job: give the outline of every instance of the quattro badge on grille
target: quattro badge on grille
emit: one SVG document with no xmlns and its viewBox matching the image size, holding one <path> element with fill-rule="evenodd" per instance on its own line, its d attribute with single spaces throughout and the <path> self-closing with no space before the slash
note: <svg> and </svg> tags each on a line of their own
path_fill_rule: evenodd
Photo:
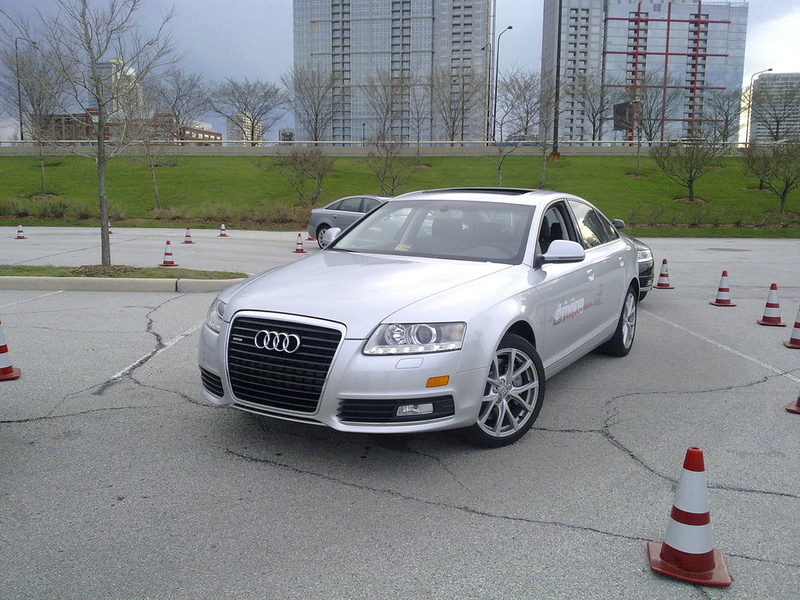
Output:
<svg viewBox="0 0 800 600">
<path fill-rule="evenodd" d="M 299 335 L 267 330 L 259 330 L 254 337 L 254 343 L 255 347 L 260 349 L 291 354 L 295 352 L 300 348 L 301 343 Z"/>
</svg>

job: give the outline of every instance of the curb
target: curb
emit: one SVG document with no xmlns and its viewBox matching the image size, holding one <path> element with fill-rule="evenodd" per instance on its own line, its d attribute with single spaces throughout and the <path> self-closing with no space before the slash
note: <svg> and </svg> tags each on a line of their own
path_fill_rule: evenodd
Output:
<svg viewBox="0 0 800 600">
<path fill-rule="evenodd" d="M 7 290 L 47 290 L 70 291 L 113 291 L 136 292 L 179 292 L 184 293 L 220 291 L 243 280 L 241 279 L 210 280 L 190 279 L 121 278 L 63 277 L 45 277 L 1 276 L 0 281 L 0 289 Z"/>
</svg>

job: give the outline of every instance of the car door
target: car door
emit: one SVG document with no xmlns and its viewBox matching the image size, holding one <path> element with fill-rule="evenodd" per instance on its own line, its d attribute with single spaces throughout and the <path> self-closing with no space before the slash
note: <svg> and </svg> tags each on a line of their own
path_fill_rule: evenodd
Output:
<svg viewBox="0 0 800 600">
<path fill-rule="evenodd" d="M 590 334 L 593 308 L 590 297 L 591 272 L 584 261 L 572 263 L 544 263 L 540 268 L 540 280 L 538 284 L 540 302 L 544 302 L 544 340 L 539 340 L 539 346 L 543 346 L 541 353 L 546 368 L 562 361 L 570 362 L 570 355 L 582 345 Z M 581 241 L 566 202 L 560 199 L 547 207 L 539 224 L 537 243 L 539 255 L 546 255 L 551 243 L 556 240 Z"/>
<path fill-rule="evenodd" d="M 623 295 L 625 291 L 625 244 L 611 224 L 597 209 L 585 202 L 571 198 L 568 203 L 574 217 L 578 233 L 582 239 L 586 253 L 585 270 L 590 274 L 587 301 L 591 302 L 593 310 L 592 318 L 589 324 L 589 337 L 598 336 L 611 325 L 616 323 L 619 317 Z"/>
</svg>

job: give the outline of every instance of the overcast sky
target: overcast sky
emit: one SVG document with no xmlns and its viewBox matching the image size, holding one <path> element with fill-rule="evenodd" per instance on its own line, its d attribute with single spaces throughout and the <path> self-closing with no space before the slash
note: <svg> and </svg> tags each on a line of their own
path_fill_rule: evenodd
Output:
<svg viewBox="0 0 800 600">
<path fill-rule="evenodd" d="M 176 15 L 172 25 L 172 34 L 185 56 L 181 64 L 187 72 L 202 73 L 206 80 L 218 82 L 227 77 L 235 79 L 259 79 L 278 82 L 281 75 L 291 68 L 293 59 L 292 30 L 292 0 L 172 0 Z M 750 0 L 746 52 L 743 84 L 748 85 L 752 73 L 771 67 L 774 72 L 800 72 L 800 3 L 796 0 Z M 510 24 L 514 29 L 503 35 L 500 51 L 500 71 L 514 66 L 539 70 L 541 45 L 542 0 L 497 0 L 497 33 Z M 36 9 L 46 12 L 56 5 L 55 0 L 0 0 L 0 6 L 11 15 L 25 14 L 33 18 Z M 164 7 L 170 5 L 168 0 L 146 0 L 143 11 L 149 20 L 157 21 Z M 0 139 L 7 139 L 7 131 L 1 131 Z M 276 139 L 277 133 L 273 132 L 266 137 Z M 215 129 L 223 126 L 215 122 Z"/>
</svg>

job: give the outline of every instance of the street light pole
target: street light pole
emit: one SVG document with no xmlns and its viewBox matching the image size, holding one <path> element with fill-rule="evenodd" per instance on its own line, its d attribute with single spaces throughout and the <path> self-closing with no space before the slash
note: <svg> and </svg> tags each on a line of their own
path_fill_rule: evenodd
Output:
<svg viewBox="0 0 800 600">
<path fill-rule="evenodd" d="M 495 50 L 495 70 L 494 93 L 492 116 L 492 139 L 496 142 L 496 127 L 498 87 L 499 63 L 500 37 L 507 31 L 513 29 L 513 26 L 509 25 L 498 35 Z"/>
<path fill-rule="evenodd" d="M 748 105 L 746 133 L 747 137 L 747 144 L 749 145 L 751 141 L 751 133 L 750 129 L 751 125 L 751 118 L 753 106 L 753 89 L 754 81 L 755 77 L 763 73 L 773 71 L 772 67 L 755 73 L 751 76 L 750 81 L 749 92 L 750 96 Z"/>
</svg>

